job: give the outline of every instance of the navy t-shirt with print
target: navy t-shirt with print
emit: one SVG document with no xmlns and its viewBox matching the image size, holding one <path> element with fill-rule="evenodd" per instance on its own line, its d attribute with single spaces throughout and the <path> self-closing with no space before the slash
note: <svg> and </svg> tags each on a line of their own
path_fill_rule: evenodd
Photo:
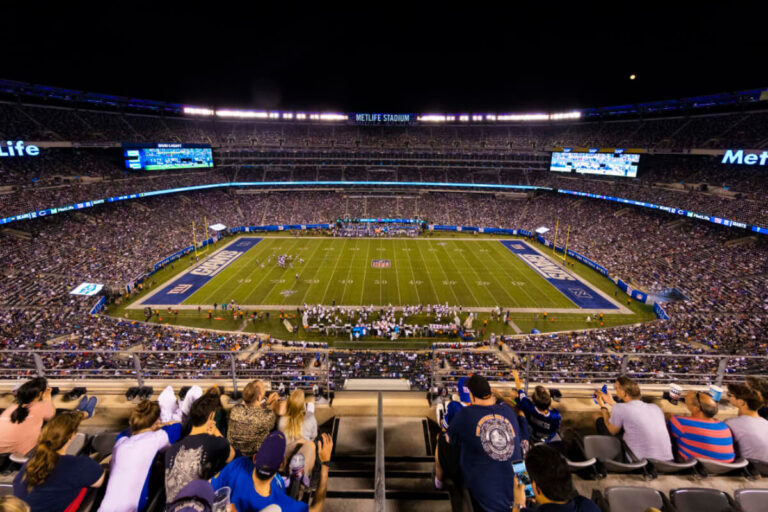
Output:
<svg viewBox="0 0 768 512">
<path fill-rule="evenodd" d="M 472 496 L 485 511 L 492 512 L 508 512 L 513 501 L 513 480 L 514 474 L 512 462 L 522 459 L 520 446 L 521 438 L 521 431 L 515 411 L 507 404 L 501 403 L 491 406 L 471 405 L 459 410 L 449 425 L 448 434 L 451 446 L 459 450 L 460 464 L 465 484 Z"/>
<path fill-rule="evenodd" d="M 225 466 L 230 453 L 230 443 L 222 437 L 205 434 L 188 436 L 168 448 L 165 455 L 165 478 L 166 494 L 169 501 L 173 501 L 178 493 L 186 484 L 196 479 L 209 480 Z"/>
<path fill-rule="evenodd" d="M 26 463 L 13 480 L 14 495 L 24 501 L 30 506 L 31 512 L 62 512 L 76 499 L 82 490 L 88 488 L 99 480 L 104 472 L 99 464 L 85 456 L 62 455 L 59 459 L 52 472 L 44 482 L 29 492 L 23 479 L 27 467 Z"/>
</svg>

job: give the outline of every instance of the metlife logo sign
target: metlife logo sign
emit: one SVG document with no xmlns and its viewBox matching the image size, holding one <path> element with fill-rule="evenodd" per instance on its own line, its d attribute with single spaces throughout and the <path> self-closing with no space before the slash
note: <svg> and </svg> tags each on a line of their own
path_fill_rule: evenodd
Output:
<svg viewBox="0 0 768 512">
<path fill-rule="evenodd" d="M 34 145 L 25 145 L 24 141 L 20 140 L 14 141 L 8 141 L 0 142 L 0 157 L 13 157 L 36 156 L 40 155 L 40 148 Z"/>
<path fill-rule="evenodd" d="M 765 166 L 768 165 L 768 151 L 764 151 L 761 153 L 745 153 L 743 149 L 736 150 L 728 149 L 723 156 L 721 163 L 726 164 L 753 165 Z"/>
</svg>

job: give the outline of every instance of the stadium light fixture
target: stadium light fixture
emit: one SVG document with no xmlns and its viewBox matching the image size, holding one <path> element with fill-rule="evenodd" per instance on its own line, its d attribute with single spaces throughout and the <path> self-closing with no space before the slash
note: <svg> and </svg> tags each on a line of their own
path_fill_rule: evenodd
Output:
<svg viewBox="0 0 768 512">
<path fill-rule="evenodd" d="M 183 111 L 185 115 L 186 114 L 192 115 L 211 116 L 215 114 L 214 110 L 206 108 L 194 107 L 184 107 Z"/>
<path fill-rule="evenodd" d="M 216 115 L 220 117 L 231 118 L 245 118 L 250 119 L 254 118 L 259 119 L 264 119 L 268 118 L 268 113 L 264 111 L 235 110 L 226 109 L 220 109 L 216 111 Z"/>
</svg>

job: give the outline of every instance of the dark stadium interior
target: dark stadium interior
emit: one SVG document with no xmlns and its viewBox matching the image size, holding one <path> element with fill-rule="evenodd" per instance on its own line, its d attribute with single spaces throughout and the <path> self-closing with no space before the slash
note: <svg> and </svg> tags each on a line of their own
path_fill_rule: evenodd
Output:
<svg viewBox="0 0 768 512">
<path fill-rule="evenodd" d="M 250 14 L 157 5 L 151 18 L 137 6 L 102 6 L 94 19 L 71 7 L 18 5 L 0 7 L 0 344 L 0 511 L 218 510 L 207 494 L 225 487 L 236 510 L 411 511 L 551 510 L 612 511 L 768 511 L 768 88 L 761 17 L 730 8 L 689 10 L 681 6 L 491 7 L 336 8 L 257 6 Z M 526 243 L 558 271 L 589 278 L 605 299 L 642 319 L 603 323 L 603 312 L 578 313 L 586 328 L 557 328 L 556 315 L 531 302 L 515 312 L 536 318 L 520 330 L 505 308 L 468 308 L 469 301 L 443 304 L 305 304 L 283 311 L 289 301 L 251 305 L 176 303 L 183 312 L 144 301 L 245 237 L 512 239 Z M 525 458 L 535 497 L 526 502 L 512 477 L 512 461 Z M 580 157 L 584 168 L 556 168 L 556 154 Z M 294 282 L 292 256 L 270 256 Z M 178 491 L 190 481 L 198 501 L 190 506 Z M 212 329 L 226 310 L 237 328 Z M 373 259 L 370 268 L 389 268 L 390 259 Z M 420 329 L 404 334 L 409 314 Z M 386 112 L 403 114 L 391 122 L 375 116 Z M 83 287 L 95 290 L 93 295 L 72 294 Z M 485 315 L 472 326 L 472 309 Z"/>
</svg>

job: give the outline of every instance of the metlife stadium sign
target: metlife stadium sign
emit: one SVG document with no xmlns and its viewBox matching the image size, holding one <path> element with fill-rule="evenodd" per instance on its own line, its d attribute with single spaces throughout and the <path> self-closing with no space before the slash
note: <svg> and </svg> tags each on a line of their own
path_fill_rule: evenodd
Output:
<svg viewBox="0 0 768 512">
<path fill-rule="evenodd" d="M 24 141 L 20 140 L 14 141 L 0 141 L 0 157 L 15 157 L 34 156 L 38 156 L 40 152 L 39 146 L 31 145 L 25 145 Z"/>
<path fill-rule="evenodd" d="M 742 149 L 736 150 L 728 149 L 723 156 L 721 163 L 724 164 L 753 165 L 765 166 L 768 165 L 768 151 L 764 151 L 761 153 L 747 153 Z"/>
</svg>

